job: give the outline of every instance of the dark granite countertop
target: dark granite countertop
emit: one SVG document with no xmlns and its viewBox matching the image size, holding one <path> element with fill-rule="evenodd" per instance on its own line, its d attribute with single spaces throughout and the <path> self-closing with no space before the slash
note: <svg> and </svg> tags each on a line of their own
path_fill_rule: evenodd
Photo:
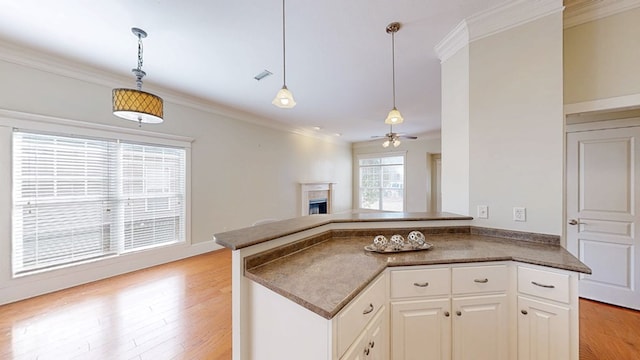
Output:
<svg viewBox="0 0 640 360">
<path fill-rule="evenodd" d="M 362 213 L 350 213 L 306 216 L 298 217 L 231 231 L 215 234 L 214 239 L 216 243 L 229 249 L 236 250 L 320 226 L 333 223 L 381 222 L 398 221 L 427 221 L 450 220 L 471 220 L 472 217 L 447 213 L 414 212 L 410 213 L 388 212 L 366 212 Z"/>
<path fill-rule="evenodd" d="M 592 273 L 589 268 L 560 246 L 520 240 L 507 239 L 467 233 L 450 233 L 446 234 L 427 235 L 427 241 L 435 245 L 431 250 L 388 254 L 369 253 L 362 248 L 373 240 L 370 236 L 324 237 L 325 240 L 276 259 L 269 259 L 262 264 L 254 261 L 245 271 L 245 276 L 263 285 L 327 319 L 331 319 L 369 284 L 374 278 L 388 267 L 416 265 L 447 264 L 512 260 L 520 262 L 585 273 Z"/>
</svg>

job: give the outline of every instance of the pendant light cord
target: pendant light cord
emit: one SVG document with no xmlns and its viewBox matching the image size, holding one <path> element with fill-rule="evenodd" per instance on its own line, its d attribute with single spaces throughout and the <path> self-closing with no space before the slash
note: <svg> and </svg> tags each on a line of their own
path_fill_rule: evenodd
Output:
<svg viewBox="0 0 640 360">
<path fill-rule="evenodd" d="M 286 38 L 285 33 L 286 35 L 285 24 L 285 0 L 283 0 L 282 5 L 282 19 L 283 39 L 283 84 L 285 88 L 286 86 Z"/>
<path fill-rule="evenodd" d="M 392 86 L 393 92 L 393 107 L 395 110 L 396 106 L 396 94 L 395 83 L 396 85 L 395 76 L 395 31 L 391 33 L 392 37 L 392 76 L 393 82 Z"/>
</svg>

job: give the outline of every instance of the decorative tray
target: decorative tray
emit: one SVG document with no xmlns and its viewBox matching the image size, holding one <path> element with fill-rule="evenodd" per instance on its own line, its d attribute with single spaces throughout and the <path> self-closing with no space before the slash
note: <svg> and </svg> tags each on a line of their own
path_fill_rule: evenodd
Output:
<svg viewBox="0 0 640 360">
<path fill-rule="evenodd" d="M 434 246 L 433 244 L 426 242 L 424 234 L 418 231 L 411 231 L 408 235 L 406 241 L 403 236 L 396 234 L 389 239 L 382 235 L 375 236 L 371 244 L 365 246 L 364 249 L 367 251 L 381 253 L 392 253 L 427 250 Z"/>
<path fill-rule="evenodd" d="M 396 253 L 401 252 L 416 251 L 427 250 L 434 246 L 430 243 L 425 243 L 421 246 L 417 247 L 417 248 L 407 244 L 402 248 L 398 250 L 393 249 L 391 248 L 377 249 L 374 245 L 370 244 L 365 246 L 364 249 L 367 251 L 379 253 Z"/>
</svg>

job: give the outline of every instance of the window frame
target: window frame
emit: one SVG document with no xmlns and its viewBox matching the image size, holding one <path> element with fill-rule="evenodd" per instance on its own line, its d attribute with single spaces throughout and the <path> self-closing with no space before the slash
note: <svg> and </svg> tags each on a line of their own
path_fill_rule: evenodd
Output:
<svg viewBox="0 0 640 360">
<path fill-rule="evenodd" d="M 11 150 L 13 146 L 13 133 L 15 129 L 32 132 L 74 137 L 108 139 L 112 139 L 155 146 L 164 146 L 184 149 L 185 153 L 184 176 L 185 184 L 184 203 L 184 241 L 153 247 L 127 251 L 117 256 L 98 257 L 63 265 L 15 274 L 13 270 L 9 272 L 14 279 L 88 263 L 161 248 L 184 245 L 190 246 L 192 242 L 191 235 L 191 146 L 193 139 L 188 137 L 154 132 L 138 129 L 124 128 L 108 125 L 16 112 L 4 111 L 0 116 L 0 134 L 4 139 L 1 143 L 8 143 L 10 155 L 4 159 L 9 161 L 7 165 L 10 170 L 8 176 L 0 180 L 8 181 L 9 185 L 8 190 L 0 191 L 0 199 L 6 199 L 3 212 L 8 212 L 9 216 L 7 220 L 8 228 L 2 235 L 7 235 L 8 239 L 12 239 L 12 226 L 13 222 L 11 214 L 13 207 L 13 155 Z M 13 241 L 9 240 L 9 247 L 10 264 L 13 264 Z"/>
<path fill-rule="evenodd" d="M 357 172 L 357 195 L 358 209 L 362 210 L 375 211 L 405 212 L 406 212 L 406 194 L 407 190 L 406 186 L 407 158 L 407 151 L 397 151 L 395 152 L 376 153 L 358 154 L 356 160 Z M 403 157 L 403 178 L 402 185 L 403 183 L 402 191 L 403 189 L 402 198 L 402 210 L 398 211 L 394 210 L 382 210 L 382 197 L 379 198 L 379 204 L 378 209 L 362 208 L 362 187 L 360 186 L 361 174 L 361 170 L 363 166 L 360 165 L 361 160 L 389 158 L 392 157 Z M 383 190 L 382 185 L 378 189 Z M 367 165 L 366 167 L 371 167 L 371 165 Z M 381 163 L 379 167 L 383 166 Z"/>
</svg>

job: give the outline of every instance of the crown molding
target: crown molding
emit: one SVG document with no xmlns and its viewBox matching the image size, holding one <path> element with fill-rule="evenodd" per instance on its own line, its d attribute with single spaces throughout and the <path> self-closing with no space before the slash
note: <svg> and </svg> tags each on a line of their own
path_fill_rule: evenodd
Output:
<svg viewBox="0 0 640 360">
<path fill-rule="evenodd" d="M 458 51 L 469 43 L 510 29 L 558 12 L 562 12 L 564 8 L 561 0 L 513 0 L 478 13 L 465 19 L 454 28 L 434 49 L 443 63 Z"/>
<path fill-rule="evenodd" d="M 469 31 L 466 20 L 462 20 L 459 24 L 436 45 L 434 49 L 441 63 L 445 62 L 454 55 L 461 49 L 469 44 Z"/>
<path fill-rule="evenodd" d="M 564 20 L 563 25 L 565 29 L 613 15 L 629 10 L 640 7 L 640 0 L 573 0 L 571 1 L 567 1 L 566 9 L 564 15 Z"/>
<path fill-rule="evenodd" d="M 110 88 L 119 88 L 124 84 L 131 83 L 131 78 L 93 67 L 52 54 L 24 47 L 5 40 L 0 40 L 0 60 L 53 74 Z M 218 116 L 229 118 L 281 131 L 295 134 L 333 143 L 348 143 L 336 137 L 318 133 L 302 128 L 293 128 L 277 121 L 252 114 L 180 92 L 145 82 L 145 90 L 161 96 L 167 102 Z"/>
</svg>

